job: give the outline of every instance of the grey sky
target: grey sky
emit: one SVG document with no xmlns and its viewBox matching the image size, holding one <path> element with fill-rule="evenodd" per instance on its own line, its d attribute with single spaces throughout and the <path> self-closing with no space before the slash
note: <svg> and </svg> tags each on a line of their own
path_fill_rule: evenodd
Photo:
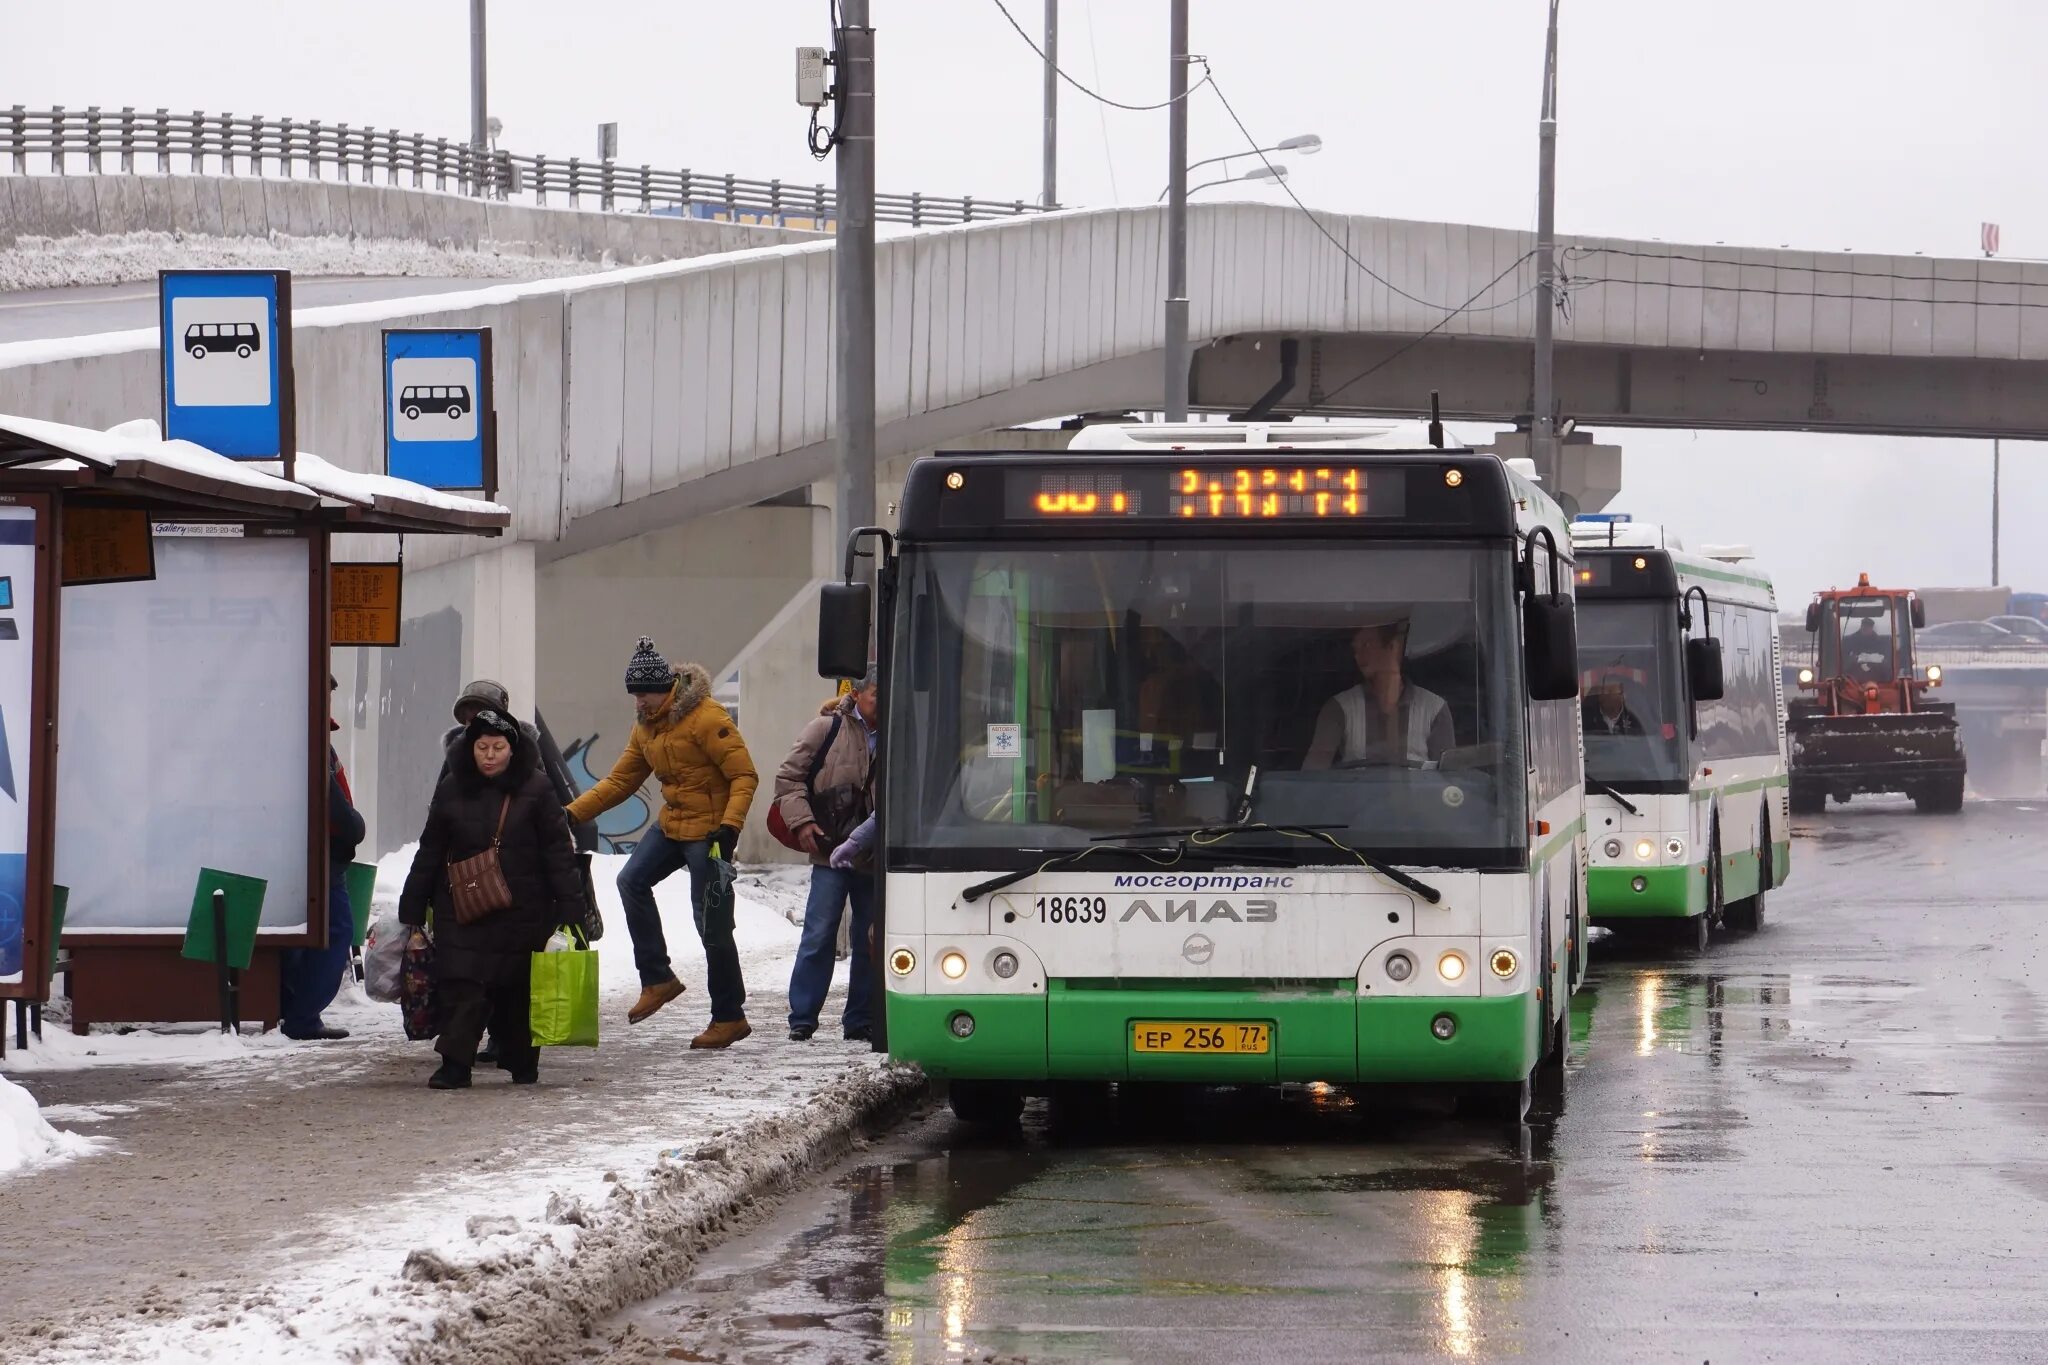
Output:
<svg viewBox="0 0 2048 1365">
<path fill-rule="evenodd" d="M 2033 174 L 2048 95 L 2036 69 L 2048 43 L 2048 7 L 2017 0 L 1955 0 L 1939 9 L 1897 0 L 1724 0 L 1711 8 L 1614 0 L 1564 0 L 1559 217 L 1562 231 L 1752 245 L 1973 255 L 1980 219 L 2002 222 L 2006 255 L 2048 255 L 2048 184 Z M 1317 131 L 1327 149 L 1295 164 L 1295 190 L 1318 208 L 1510 226 L 1531 226 L 1542 0 L 1447 0 L 1426 6 L 1367 0 L 1194 0 L 1193 39 L 1242 116 L 1262 140 Z M 157 106 L 315 117 L 461 136 L 467 132 L 466 1 L 98 0 L 90 5 L 9 6 L 0 69 L 7 102 Z M 825 40 L 826 1 L 624 0 L 565 7 L 554 0 L 491 0 L 492 107 L 516 150 L 589 155 L 598 121 L 620 121 L 623 159 L 808 182 L 831 177 L 803 148 L 804 114 L 792 103 L 794 45 Z M 1754 542 L 1788 599 L 1858 572 L 1916 582 L 1980 582 L 1988 572 L 1988 444 L 1750 434 L 1623 432 L 1631 457 L 1622 508 L 1665 518 L 1694 540 Z M 988 0 L 873 0 L 879 52 L 881 188 L 1032 198 L 1039 176 L 1038 64 Z M 1061 197 L 1066 203 L 1149 202 L 1163 185 L 1164 115 L 1105 112 L 1068 90 L 1062 98 Z M 1063 0 L 1062 63 L 1078 78 L 1132 103 L 1164 95 L 1164 0 Z M 2040 446 L 2007 446 L 2005 578 L 2019 586 L 2048 587 L 2048 538 L 2029 533 L 2048 497 Z M 1206 93 L 1191 103 L 1193 156 L 1211 156 L 1242 144 Z M 1035 34 L 1043 0 L 1006 0 Z"/>
</svg>

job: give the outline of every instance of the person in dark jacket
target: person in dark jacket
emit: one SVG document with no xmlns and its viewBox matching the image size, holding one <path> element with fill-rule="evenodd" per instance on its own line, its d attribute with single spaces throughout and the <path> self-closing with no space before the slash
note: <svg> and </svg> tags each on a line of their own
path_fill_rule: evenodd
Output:
<svg viewBox="0 0 2048 1365">
<path fill-rule="evenodd" d="M 280 1032 L 295 1040 L 339 1040 L 349 1037 L 348 1030 L 327 1025 L 321 1015 L 337 994 L 354 939 L 354 915 L 346 884 L 346 872 L 366 834 L 366 823 L 353 804 L 347 775 L 332 745 L 328 756 L 328 835 L 327 942 L 325 947 L 287 950 L 280 965 L 281 1011 Z M 330 719 L 330 730 L 340 728 Z M 337 684 L 330 676 L 331 692 Z"/>
<path fill-rule="evenodd" d="M 548 780 L 539 770 L 538 750 L 517 722 L 494 710 L 479 711 L 447 751 L 450 775 L 437 789 L 399 905 L 400 921 L 418 930 L 426 924 L 429 904 L 435 909 L 432 937 L 440 1016 L 437 1049 L 444 1061 L 428 1083 L 437 1090 L 468 1087 L 479 1041 L 488 1023 L 498 1046 L 497 1063 L 519 1085 L 537 1081 L 538 1049 L 532 1044 L 528 1013 L 530 960 L 559 926 L 580 922 L 582 893 L 566 821 Z M 512 894 L 512 905 L 466 925 L 456 922 L 448 886 L 448 866 L 486 851 L 496 841 L 502 874 Z"/>
<path fill-rule="evenodd" d="M 496 680 L 478 679 L 467 684 L 454 702 L 452 713 L 457 724 L 445 732 L 442 741 L 444 751 L 459 737 L 462 731 L 481 710 L 490 709 L 508 717 L 514 717 L 507 688 Z M 546 775 L 561 804 L 566 806 L 576 799 L 577 793 L 565 760 L 536 710 L 535 722 L 518 721 L 522 731 L 537 745 L 541 769 Z M 599 847 L 595 822 L 585 821 L 572 826 L 579 852 L 595 853 Z M 447 778 L 449 770 L 445 760 L 440 777 Z"/>
</svg>

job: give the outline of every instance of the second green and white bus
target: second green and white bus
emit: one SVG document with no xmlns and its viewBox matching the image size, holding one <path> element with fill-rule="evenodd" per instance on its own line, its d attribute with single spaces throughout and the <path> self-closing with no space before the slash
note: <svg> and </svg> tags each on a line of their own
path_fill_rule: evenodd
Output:
<svg viewBox="0 0 2048 1365">
<path fill-rule="evenodd" d="M 1750 930 L 1761 926 L 1768 891 L 1784 883 L 1791 867 L 1783 698 L 1775 596 L 1769 578 L 1748 565 L 1747 550 L 1689 552 L 1661 529 L 1617 517 L 1581 518 L 1573 524 L 1579 614 L 1578 629 L 1591 859 L 1588 881 L 1592 919 L 1611 927 L 1664 928 L 1695 949 L 1704 948 L 1717 923 Z"/>
<path fill-rule="evenodd" d="M 950 1082 L 955 1113 L 974 1122 L 1013 1118 L 1025 1094 L 1061 1082 L 1411 1082 L 1452 1088 L 1490 1114 L 1515 1114 L 1563 1068 L 1567 998 L 1583 976 L 1585 835 L 1568 522 L 1538 486 L 1490 455 L 1431 447 L 1419 425 L 1285 428 L 1208 425 L 1087 428 L 1065 453 L 942 453 L 911 468 L 893 544 L 878 533 L 884 703 L 879 954 L 888 1052 Z M 865 657 L 867 594 L 853 583 L 825 589 L 820 672 L 845 672 Z"/>
</svg>

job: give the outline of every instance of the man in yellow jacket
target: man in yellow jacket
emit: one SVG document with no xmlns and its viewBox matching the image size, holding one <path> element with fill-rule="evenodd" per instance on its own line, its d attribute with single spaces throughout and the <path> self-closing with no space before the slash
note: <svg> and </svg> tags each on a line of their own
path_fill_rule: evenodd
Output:
<svg viewBox="0 0 2048 1365">
<path fill-rule="evenodd" d="M 730 714 L 710 696 L 709 673 L 692 663 L 673 670 L 648 637 L 642 637 L 627 669 L 625 686 L 635 705 L 637 721 L 612 772 L 566 807 L 572 825 L 591 819 L 635 794 L 651 773 L 660 783 L 663 801 L 658 820 L 635 847 L 617 881 L 644 989 L 627 1016 L 632 1024 L 645 1020 L 685 990 L 670 967 L 654 886 L 682 867 L 690 868 L 693 915 L 706 955 L 713 1022 L 692 1043 L 692 1048 L 725 1048 L 751 1034 L 743 1009 L 745 991 L 734 935 L 730 897 L 723 897 L 723 908 L 706 917 L 706 897 L 715 858 L 730 859 L 759 781 L 750 754 Z"/>
</svg>

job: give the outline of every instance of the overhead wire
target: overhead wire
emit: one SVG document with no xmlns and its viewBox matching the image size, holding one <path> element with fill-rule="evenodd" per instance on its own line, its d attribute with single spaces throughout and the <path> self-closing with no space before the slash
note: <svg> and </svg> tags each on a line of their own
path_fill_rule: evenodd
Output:
<svg viewBox="0 0 2048 1365">
<path fill-rule="evenodd" d="M 1367 367 L 1335 387 L 1314 398 L 1300 410 L 1305 413 L 1329 401 L 1353 386 L 1390 365 L 1439 332 L 1466 310 L 1456 309 L 1448 313 L 1429 328 L 1377 362 Z M 1535 254 L 1533 250 L 1508 266 L 1472 296 L 1476 301 Z M 1518 303 L 1536 291 L 1538 286 L 1531 283 L 1509 302 Z"/>
<path fill-rule="evenodd" d="M 1418 296 L 1393 283 L 1357 257 L 1342 240 L 1329 231 L 1319 218 L 1296 194 L 1237 113 L 1204 61 L 1205 79 L 1250 150 L 1245 155 L 1256 155 L 1272 175 L 1272 179 L 1325 239 L 1341 253 L 1355 268 L 1400 297 L 1416 304 L 1452 314 L 1489 311 L 1514 305 L 1520 301 L 1519 296 L 1494 304 L 1475 306 L 1476 298 L 1459 305 L 1442 304 Z M 1524 255 L 1511 269 L 1517 268 L 1535 255 L 1533 251 Z"/>
<path fill-rule="evenodd" d="M 1107 106 L 1131 112 L 1150 112 L 1169 108 L 1175 103 L 1186 100 L 1211 81 L 1205 62 L 1203 79 L 1181 94 L 1160 102 L 1149 104 L 1134 104 L 1115 100 L 1085 85 L 1054 63 L 1054 72 L 1066 83 L 1087 97 Z M 1047 60 L 1045 51 L 1018 22 L 1002 0 L 991 1 L 1018 35 L 1043 62 Z"/>
</svg>

